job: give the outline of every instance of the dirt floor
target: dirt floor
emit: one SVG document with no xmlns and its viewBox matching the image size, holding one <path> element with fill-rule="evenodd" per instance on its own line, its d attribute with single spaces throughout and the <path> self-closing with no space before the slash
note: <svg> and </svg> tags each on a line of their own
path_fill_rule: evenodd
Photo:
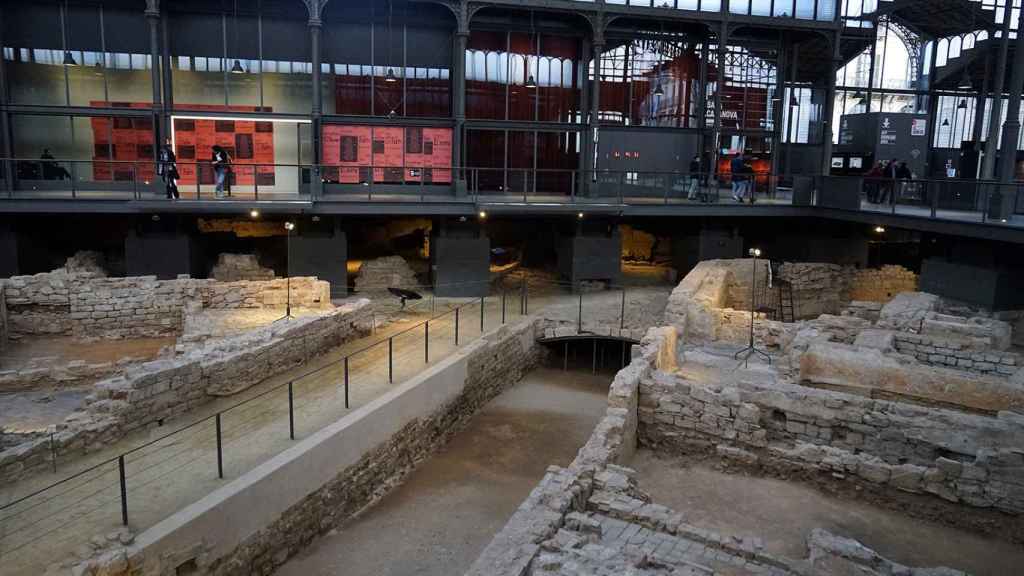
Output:
<svg viewBox="0 0 1024 576">
<path fill-rule="evenodd" d="M 1024 561 L 1024 551 L 1009 543 L 980 537 L 967 532 L 913 518 L 857 501 L 837 498 L 802 484 L 721 472 L 708 463 L 689 463 L 676 458 L 660 456 L 648 450 L 640 450 L 632 463 L 638 474 L 639 486 L 651 495 L 652 500 L 682 513 L 688 523 L 727 534 L 756 536 L 764 539 L 767 552 L 798 558 L 806 557 L 806 539 L 813 528 L 823 528 L 838 535 L 854 538 L 892 560 L 912 566 L 945 566 L 966 571 L 977 576 L 1020 574 Z"/>
<path fill-rule="evenodd" d="M 278 574 L 310 576 L 343 574 L 347 576 L 430 575 L 463 574 L 541 478 L 549 464 L 568 465 L 605 410 L 610 373 L 594 375 L 584 372 L 538 369 L 528 374 L 520 383 L 487 405 L 453 441 L 441 452 L 415 470 L 405 483 L 346 527 L 318 541 L 284 565 Z"/>
<path fill-rule="evenodd" d="M 54 391 L 32 391 L 4 394 L 0 394 L 0 427 L 11 430 L 42 430 L 51 425 L 62 422 L 67 416 L 80 408 L 85 397 L 91 392 L 87 389 L 69 389 Z"/>
<path fill-rule="evenodd" d="M 175 343 L 175 337 L 157 338 L 140 338 L 121 340 L 100 340 L 84 341 L 69 337 L 49 337 L 45 338 L 26 338 L 10 341 L 0 355 L 0 369 L 12 369 L 28 364 L 32 359 L 49 358 L 55 364 L 64 364 L 72 361 L 79 360 L 92 364 L 108 362 L 116 362 L 124 358 L 150 359 L 156 356 L 162 348 Z"/>
</svg>

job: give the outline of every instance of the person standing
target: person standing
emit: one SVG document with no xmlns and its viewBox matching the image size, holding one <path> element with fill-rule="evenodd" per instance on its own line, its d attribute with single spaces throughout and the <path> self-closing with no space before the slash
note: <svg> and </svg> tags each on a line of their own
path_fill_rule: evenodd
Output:
<svg viewBox="0 0 1024 576">
<path fill-rule="evenodd" d="M 893 159 L 884 166 L 882 175 L 883 181 L 881 187 L 881 193 L 879 199 L 880 205 L 895 201 L 895 183 L 897 175 L 897 159 Z"/>
<path fill-rule="evenodd" d="M 223 199 L 226 180 L 231 161 L 230 156 L 224 148 L 218 145 L 213 146 L 212 162 L 215 178 L 215 199 Z"/>
<path fill-rule="evenodd" d="M 697 197 L 700 186 L 701 170 L 701 159 L 699 154 L 695 154 L 689 164 L 689 177 L 687 198 L 692 201 Z"/>
<path fill-rule="evenodd" d="M 871 169 L 864 175 L 865 181 L 866 194 L 868 202 L 874 204 L 878 203 L 880 190 L 879 179 L 883 177 L 884 164 L 881 160 L 873 165 Z"/>
<path fill-rule="evenodd" d="M 165 183 L 166 195 L 167 199 L 179 199 L 180 195 L 175 181 L 180 178 L 176 165 L 176 156 L 173 150 L 170 138 L 167 138 L 159 153 L 158 171 Z"/>
<path fill-rule="evenodd" d="M 744 176 L 744 193 L 741 193 L 741 200 L 744 196 L 744 194 L 752 205 L 755 201 L 755 194 L 754 187 L 756 183 L 756 177 L 754 169 L 749 159 L 745 157 L 742 168 Z"/>
<path fill-rule="evenodd" d="M 743 154 L 737 154 L 737 156 L 730 161 L 730 169 L 732 181 L 732 196 L 735 201 L 742 202 L 742 196 L 745 187 L 744 164 L 744 158 Z"/>
</svg>

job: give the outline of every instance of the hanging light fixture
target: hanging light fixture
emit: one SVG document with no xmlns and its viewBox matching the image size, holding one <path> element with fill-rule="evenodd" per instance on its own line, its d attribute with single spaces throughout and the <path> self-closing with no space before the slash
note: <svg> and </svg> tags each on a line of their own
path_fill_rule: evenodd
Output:
<svg viewBox="0 0 1024 576">
<path fill-rule="evenodd" d="M 237 0 L 233 4 L 233 22 L 234 44 L 234 52 L 238 55 L 238 37 Z M 243 74 L 246 72 L 239 59 L 235 58 L 230 71 L 233 74 Z"/>
<path fill-rule="evenodd" d="M 389 1 L 388 5 L 389 9 L 388 20 L 388 61 L 391 62 L 393 38 L 393 2 Z M 393 68 L 390 65 L 387 69 L 384 80 L 387 83 L 394 83 L 398 81 L 398 79 Z"/>
<path fill-rule="evenodd" d="M 533 74 L 530 74 L 527 79 L 526 82 L 525 87 L 529 89 L 532 89 L 537 88 L 536 80 Z"/>
<path fill-rule="evenodd" d="M 950 125 L 949 119 L 947 118 L 943 120 L 942 126 L 945 127 L 949 127 Z"/>
<path fill-rule="evenodd" d="M 659 74 L 658 81 L 654 90 L 653 93 L 654 96 L 661 97 L 665 95 L 664 89 L 662 85 L 661 79 Z"/>
<path fill-rule="evenodd" d="M 852 98 L 855 100 L 862 100 L 867 99 L 865 95 L 862 91 L 858 89 L 853 95 Z"/>
<path fill-rule="evenodd" d="M 965 68 L 963 75 L 959 83 L 957 88 L 960 90 L 971 90 L 973 87 L 973 83 L 969 71 Z"/>
<path fill-rule="evenodd" d="M 793 107 L 799 107 L 800 103 L 795 94 L 791 94 L 790 102 L 790 106 Z"/>
<path fill-rule="evenodd" d="M 66 24 L 65 20 L 67 11 L 68 11 L 67 0 L 65 0 L 63 8 L 60 12 L 60 21 L 62 37 L 62 44 L 64 48 L 63 63 L 64 66 L 77 66 L 78 64 L 74 58 L 70 50 L 67 49 Z"/>
<path fill-rule="evenodd" d="M 78 65 L 71 52 L 72 51 L 65 50 L 64 54 L 63 63 L 66 66 L 76 66 Z"/>
<path fill-rule="evenodd" d="M 965 110 L 969 107 L 968 106 L 966 98 L 963 98 L 959 103 L 957 107 L 960 110 Z"/>
<path fill-rule="evenodd" d="M 534 17 L 534 13 L 531 9 L 530 13 L 531 27 L 531 36 L 533 36 L 533 40 L 531 43 L 535 49 L 539 50 L 539 40 L 536 36 Z M 525 83 L 525 88 L 529 89 L 533 89 L 537 88 L 537 84 L 535 76 L 532 72 L 529 73 Z M 529 66 L 529 58 L 527 58 L 527 66 Z M 535 59 L 538 63 L 539 63 L 539 59 Z"/>
</svg>

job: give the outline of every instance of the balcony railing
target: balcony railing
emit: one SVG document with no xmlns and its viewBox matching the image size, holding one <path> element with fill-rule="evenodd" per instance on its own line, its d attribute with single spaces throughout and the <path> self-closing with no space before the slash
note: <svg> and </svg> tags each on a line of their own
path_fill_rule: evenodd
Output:
<svg viewBox="0 0 1024 576">
<path fill-rule="evenodd" d="M 1024 183 L 1004 184 L 992 181 L 951 179 L 875 180 L 857 176 L 783 175 L 756 173 L 739 180 L 728 174 L 692 174 L 682 171 L 648 171 L 548 169 L 541 168 L 338 166 L 304 164 L 233 164 L 225 176 L 223 194 L 218 193 L 216 170 L 208 163 L 177 162 L 177 170 L 184 177 L 177 181 L 179 201 L 196 203 L 231 202 L 329 203 L 354 202 L 443 202 L 485 205 L 650 206 L 734 207 L 738 211 L 754 206 L 813 207 L 1000 225 L 1024 226 Z M 161 167 L 151 161 L 106 161 L 50 159 L 0 159 L 0 198 L 43 201 L 82 200 L 157 201 L 168 198 Z"/>
</svg>

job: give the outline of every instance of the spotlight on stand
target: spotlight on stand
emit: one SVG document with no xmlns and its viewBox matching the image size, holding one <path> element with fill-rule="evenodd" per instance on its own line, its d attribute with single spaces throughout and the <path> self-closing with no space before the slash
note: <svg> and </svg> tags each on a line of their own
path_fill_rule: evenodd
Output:
<svg viewBox="0 0 1024 576">
<path fill-rule="evenodd" d="M 235 59 L 232 66 L 231 71 L 232 74 L 244 74 L 245 70 L 241 64 L 240 60 Z"/>
<path fill-rule="evenodd" d="M 738 360 L 742 359 L 745 365 L 748 363 L 749 357 L 755 354 L 763 358 L 771 365 L 771 357 L 765 352 L 759 349 L 755 346 L 754 333 L 754 324 L 756 312 L 755 307 L 755 296 L 758 292 L 757 285 L 757 276 L 758 258 L 762 255 L 762 251 L 758 248 L 752 248 L 747 252 L 752 258 L 753 265 L 750 304 L 750 317 L 749 340 L 748 346 L 734 354 L 734 359 Z"/>
<path fill-rule="evenodd" d="M 579 220 L 584 218 L 584 214 L 583 212 L 579 212 L 577 216 Z"/>
<path fill-rule="evenodd" d="M 881 226 L 876 226 L 873 231 L 879 234 L 882 234 L 886 232 L 885 228 Z"/>
<path fill-rule="evenodd" d="M 287 231 L 290 231 L 294 230 L 295 226 L 293 222 L 287 222 L 283 225 Z"/>
<path fill-rule="evenodd" d="M 482 219 L 486 219 L 487 215 L 486 211 L 480 211 L 478 214 L 479 218 Z"/>
<path fill-rule="evenodd" d="M 251 218 L 255 219 L 259 218 L 260 214 L 259 210 L 253 209 L 252 209 L 249 214 Z"/>
</svg>

